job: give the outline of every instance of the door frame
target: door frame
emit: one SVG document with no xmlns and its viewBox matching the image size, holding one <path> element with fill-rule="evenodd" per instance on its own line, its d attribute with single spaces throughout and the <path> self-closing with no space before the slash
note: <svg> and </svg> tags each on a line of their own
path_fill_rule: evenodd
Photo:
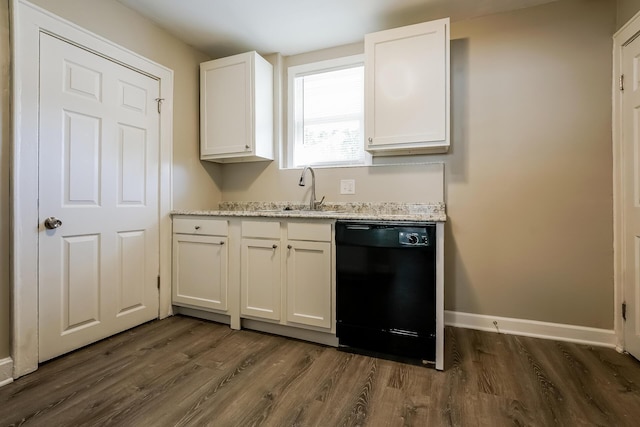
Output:
<svg viewBox="0 0 640 427">
<path fill-rule="evenodd" d="M 164 98 L 160 119 L 159 196 L 159 264 L 160 268 L 159 309 L 159 319 L 171 315 L 171 247 L 172 169 L 173 71 L 24 0 L 11 0 L 12 86 L 12 128 L 13 132 L 11 186 L 11 205 L 12 235 L 11 239 L 12 337 L 13 378 L 35 371 L 38 367 L 38 245 L 39 232 L 38 215 L 38 144 L 39 90 L 38 86 L 39 66 L 39 33 L 46 33 L 148 76 L 158 81 L 160 86 L 160 97 Z"/>
<path fill-rule="evenodd" d="M 616 348 L 620 351 L 625 350 L 624 325 L 622 317 L 622 304 L 625 299 L 624 288 L 625 273 L 624 266 L 626 253 L 624 241 L 624 206 L 623 129 L 622 94 L 619 88 L 620 83 L 619 77 L 622 73 L 623 48 L 640 35 L 640 12 L 639 12 L 616 32 L 613 37 L 612 114 L 612 139 L 613 161 L 613 195 L 614 267 L 614 328 L 617 339 Z"/>
</svg>

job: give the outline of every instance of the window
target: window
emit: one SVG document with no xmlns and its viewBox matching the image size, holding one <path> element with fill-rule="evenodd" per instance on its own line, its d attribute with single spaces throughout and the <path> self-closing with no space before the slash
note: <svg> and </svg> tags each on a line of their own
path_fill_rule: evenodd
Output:
<svg viewBox="0 0 640 427">
<path fill-rule="evenodd" d="M 288 73 L 289 130 L 286 157 L 288 167 L 352 165 L 365 165 L 368 158 L 364 150 L 364 68 L 362 54 L 338 59 L 290 67 Z"/>
</svg>

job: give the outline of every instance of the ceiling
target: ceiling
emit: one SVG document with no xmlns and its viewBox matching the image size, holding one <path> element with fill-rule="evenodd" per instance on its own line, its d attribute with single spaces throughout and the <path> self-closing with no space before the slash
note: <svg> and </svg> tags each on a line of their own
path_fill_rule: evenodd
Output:
<svg viewBox="0 0 640 427">
<path fill-rule="evenodd" d="M 417 23 L 449 16 L 454 21 L 538 5 L 556 0 L 117 0 L 146 16 L 186 43 L 215 58 L 252 50 L 265 54 L 279 52 L 286 56 L 362 41 L 365 33 Z"/>
</svg>

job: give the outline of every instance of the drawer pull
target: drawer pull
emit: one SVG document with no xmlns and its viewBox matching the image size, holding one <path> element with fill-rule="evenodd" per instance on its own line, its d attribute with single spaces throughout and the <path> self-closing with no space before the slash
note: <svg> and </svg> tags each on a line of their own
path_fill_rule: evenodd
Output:
<svg viewBox="0 0 640 427">
<path fill-rule="evenodd" d="M 194 228 L 196 229 L 194 230 L 199 230 L 201 227 L 198 225 L 197 224 Z"/>
</svg>

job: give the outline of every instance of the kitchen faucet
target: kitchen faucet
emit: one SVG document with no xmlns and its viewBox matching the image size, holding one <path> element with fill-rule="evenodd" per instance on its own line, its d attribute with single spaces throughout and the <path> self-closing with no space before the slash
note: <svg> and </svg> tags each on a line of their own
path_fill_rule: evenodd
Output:
<svg viewBox="0 0 640 427">
<path fill-rule="evenodd" d="M 316 201 L 315 186 L 315 172 L 310 166 L 306 166 L 303 170 L 299 182 L 299 186 L 305 186 L 305 175 L 308 169 L 311 173 L 312 179 L 310 200 L 309 207 L 310 210 L 318 210 L 325 199 L 324 195 L 320 201 Z"/>
</svg>

